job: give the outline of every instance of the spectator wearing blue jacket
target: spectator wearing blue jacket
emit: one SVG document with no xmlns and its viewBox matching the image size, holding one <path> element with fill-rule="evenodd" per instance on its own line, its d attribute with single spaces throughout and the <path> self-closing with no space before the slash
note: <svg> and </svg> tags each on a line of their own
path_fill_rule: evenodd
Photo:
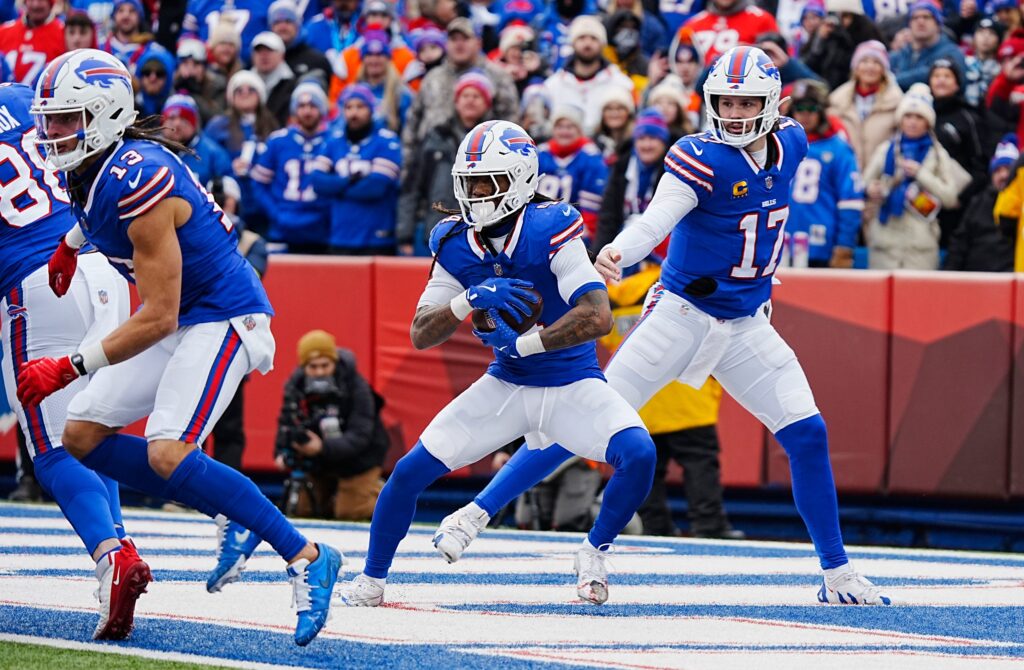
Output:
<svg viewBox="0 0 1024 670">
<path fill-rule="evenodd" d="M 151 43 L 146 47 L 142 56 L 138 59 L 135 74 L 140 83 L 136 97 L 136 108 L 142 117 L 161 113 L 165 103 L 172 91 L 172 80 L 176 67 L 175 57 L 165 49 L 156 43 Z"/>
<path fill-rule="evenodd" d="M 815 80 L 800 80 L 793 85 L 790 113 L 806 130 L 810 148 L 791 183 L 790 214 L 786 227 L 786 233 L 806 232 L 809 242 L 809 267 L 851 268 L 864 205 L 863 187 L 853 149 L 839 134 L 827 116 L 828 92 L 823 84 Z"/>
<path fill-rule="evenodd" d="M 332 253 L 350 255 L 394 255 L 396 251 L 396 220 L 402 158 L 400 140 L 394 132 L 375 126 L 373 119 L 376 97 L 365 84 L 354 84 L 346 88 L 339 101 L 345 120 L 344 130 L 335 130 L 323 145 L 311 177 L 311 184 L 318 197 L 330 203 L 330 245 Z"/>
<path fill-rule="evenodd" d="M 914 83 L 928 83 L 929 68 L 937 60 L 944 58 L 952 60 L 959 68 L 960 73 L 966 71 L 965 58 L 959 47 L 942 33 L 943 19 L 940 8 L 927 0 L 920 0 L 912 5 L 909 14 L 910 43 L 899 50 L 891 54 L 891 68 L 901 89 L 905 91 Z"/>
<path fill-rule="evenodd" d="M 169 97 L 163 109 L 163 131 L 165 136 L 189 148 L 192 153 L 184 153 L 179 156 L 184 164 L 195 174 L 199 182 L 205 185 L 215 178 L 222 178 L 232 173 L 231 159 L 227 152 L 200 130 L 201 121 L 197 103 L 190 95 L 176 94 Z"/>
</svg>

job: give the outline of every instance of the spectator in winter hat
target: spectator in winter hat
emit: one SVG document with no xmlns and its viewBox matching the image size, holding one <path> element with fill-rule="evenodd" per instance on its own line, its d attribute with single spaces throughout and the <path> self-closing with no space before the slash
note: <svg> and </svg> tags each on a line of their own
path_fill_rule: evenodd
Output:
<svg viewBox="0 0 1024 670">
<path fill-rule="evenodd" d="M 137 62 L 136 78 L 139 83 L 137 88 L 136 101 L 136 108 L 142 117 L 160 113 L 168 96 L 172 90 L 172 79 L 176 65 L 174 56 L 161 46 L 152 42 L 144 51 Z"/>
<path fill-rule="evenodd" d="M 585 240 L 589 243 L 594 236 L 608 169 L 601 151 L 584 132 L 584 110 L 569 104 L 556 105 L 551 116 L 552 133 L 550 140 L 538 147 L 538 168 L 540 176 L 538 181 L 537 192 L 550 198 L 576 204 L 586 225 Z"/>
<path fill-rule="evenodd" d="M 858 167 L 862 172 L 872 151 L 882 142 L 890 137 L 896 129 L 895 110 L 903 95 L 890 69 L 888 53 L 881 42 L 867 41 L 858 46 L 851 61 L 851 78 L 829 95 L 830 114 L 838 117 L 856 154 Z"/>
<path fill-rule="evenodd" d="M 231 21 L 221 21 L 211 29 L 207 41 L 208 52 L 207 73 L 210 79 L 215 100 L 223 98 L 229 81 L 232 76 L 243 68 L 240 58 L 241 36 Z"/>
<path fill-rule="evenodd" d="M 981 191 L 988 180 L 987 162 L 995 147 L 995 138 L 991 137 L 986 121 L 979 110 L 967 104 L 963 95 L 963 74 L 956 64 L 947 59 L 939 59 L 933 63 L 929 71 L 928 84 L 934 100 L 933 104 L 936 114 L 935 128 L 937 137 L 952 158 L 972 175 L 972 186 L 960 197 L 965 204 L 977 192 Z M 946 208 L 940 217 L 940 224 L 943 228 L 943 243 L 956 223 L 951 217 L 959 211 Z"/>
<path fill-rule="evenodd" d="M 935 115 L 932 96 L 926 84 L 915 84 L 904 95 L 897 108 L 898 132 L 891 140 L 882 143 L 873 153 L 863 174 L 868 202 L 865 213 L 868 223 L 865 235 L 869 246 L 869 266 L 873 269 L 938 269 L 940 230 L 937 218 L 943 208 L 953 209 L 959 205 L 959 194 L 971 181 L 970 175 L 951 158 L 934 136 Z"/>
<path fill-rule="evenodd" d="M 436 28 L 428 26 L 420 29 L 412 33 L 412 44 L 416 57 L 406 68 L 403 73 L 403 80 L 414 93 L 418 92 L 423 79 L 428 72 L 442 62 L 444 58 L 447 38 L 444 32 Z"/>
<path fill-rule="evenodd" d="M 231 173 L 231 160 L 226 151 L 201 131 L 201 122 L 199 108 L 195 99 L 187 95 L 177 94 L 169 97 L 163 109 L 163 132 L 166 137 L 188 148 L 190 151 L 178 153 L 179 157 L 196 176 L 199 181 L 204 184 L 217 177 L 223 177 Z"/>
<path fill-rule="evenodd" d="M 508 26 L 501 32 L 497 59 L 494 61 L 503 66 L 512 78 L 521 97 L 526 87 L 538 83 L 542 83 L 547 74 L 538 49 L 536 34 L 530 27 L 520 24 L 513 24 Z"/>
<path fill-rule="evenodd" d="M 1022 14 L 1017 0 L 990 0 L 986 5 L 986 13 L 991 16 L 1006 28 L 1007 33 L 1011 32 L 1022 27 Z"/>
<path fill-rule="evenodd" d="M 669 81 L 656 86 L 648 95 L 647 102 L 648 106 L 658 110 L 668 126 L 671 141 L 674 142 L 681 137 L 696 132 L 698 128 L 692 122 L 692 118 L 687 109 L 688 101 L 685 92 L 673 83 Z"/>
<path fill-rule="evenodd" d="M 333 98 L 340 93 L 340 88 L 358 80 L 358 73 L 366 53 L 381 54 L 386 53 L 398 74 L 402 75 L 408 66 L 416 59 L 416 55 L 396 30 L 391 28 L 391 16 L 389 6 L 382 0 L 374 0 L 364 7 L 364 22 L 360 37 L 353 45 L 345 49 L 342 55 L 346 74 L 338 78 L 330 92 Z M 386 24 L 375 22 L 383 16 L 388 16 Z M 368 22 L 371 16 L 374 22 Z"/>
<path fill-rule="evenodd" d="M 1000 205 L 1005 206 L 1013 197 L 1018 184 L 1010 185 L 1019 157 L 1016 135 L 1009 134 L 1000 141 L 989 164 L 989 176 L 985 189 L 975 196 L 965 210 L 950 239 L 947 255 L 942 270 L 1010 272 L 1014 270 L 1014 248 L 1013 235 L 1006 232 L 1016 233 L 1017 221 L 1013 218 L 1002 220 L 998 218 L 1001 212 Z"/>
<path fill-rule="evenodd" d="M 598 130 L 593 139 L 601 150 L 606 162 L 610 165 L 614 163 L 618 155 L 620 147 L 631 138 L 635 113 L 635 106 L 632 96 L 625 92 L 618 89 L 611 89 L 602 104 L 601 113 L 601 122 Z"/>
<path fill-rule="evenodd" d="M 311 73 L 327 82 L 332 72 L 330 62 L 323 53 L 308 44 L 302 32 L 302 16 L 299 12 L 294 0 L 276 0 L 268 7 L 268 27 L 281 38 L 285 45 L 285 61 L 299 80 Z"/>
<path fill-rule="evenodd" d="M 610 88 L 619 88 L 633 95 L 634 85 L 632 80 L 602 57 L 602 51 L 607 44 L 607 36 L 604 26 L 594 16 L 578 16 L 569 26 L 569 41 L 574 53 L 561 70 L 555 71 L 544 83 L 555 108 L 568 105 L 584 110 L 584 131 L 590 135 L 596 130 L 600 120 L 600 103 L 607 95 Z"/>
<path fill-rule="evenodd" d="M 401 75 L 394 63 L 388 35 L 382 31 L 369 30 L 364 33 L 360 47 L 362 62 L 356 74 L 355 81 L 364 84 L 370 88 L 378 100 L 377 117 L 385 127 L 396 133 L 400 133 L 414 98 L 410 89 L 403 83 Z"/>
<path fill-rule="evenodd" d="M 291 95 L 297 84 L 297 79 L 285 60 L 285 43 L 275 32 L 265 31 L 256 35 L 251 45 L 252 69 L 263 81 L 267 91 L 266 105 L 282 127 L 288 121 Z"/>
<path fill-rule="evenodd" d="M 552 105 L 546 89 L 542 84 L 531 84 L 524 89 L 521 101 L 521 127 L 539 144 L 549 139 L 551 135 L 551 126 L 550 117 Z"/>
<path fill-rule="evenodd" d="M 614 12 L 607 20 L 605 29 L 610 43 L 602 49 L 604 58 L 618 66 L 622 73 L 631 79 L 636 91 L 641 92 L 647 87 L 649 62 L 640 45 L 643 20 L 642 15 L 637 15 L 629 9 L 622 9 Z"/>
<path fill-rule="evenodd" d="M 906 90 L 914 83 L 927 83 L 928 71 L 932 63 L 941 58 L 951 59 L 963 73 L 965 69 L 964 57 L 958 46 L 942 33 L 943 17 L 940 8 L 928 0 L 919 0 L 910 6 L 909 17 L 910 44 L 891 54 L 891 68 L 901 89 Z"/>
<path fill-rule="evenodd" d="M 153 40 L 153 36 L 143 30 L 145 14 L 140 0 L 117 0 L 113 3 L 112 20 L 112 29 L 107 39 L 101 42 L 99 48 L 115 56 L 135 75 L 138 60 L 146 48 Z"/>
<path fill-rule="evenodd" d="M 852 54 L 859 45 L 872 40 L 884 42 L 883 36 L 872 20 L 865 16 L 861 0 L 826 0 L 824 4 L 827 14 L 814 33 L 809 35 L 800 52 L 800 59 L 805 63 L 827 83 L 831 89 L 837 88 L 849 79 L 850 75 Z"/>
<path fill-rule="evenodd" d="M 439 221 L 453 211 L 458 212 L 458 204 L 454 197 L 454 189 L 451 171 L 460 142 L 481 121 L 493 117 L 491 107 L 495 92 L 492 80 L 478 72 L 469 72 L 459 77 L 454 86 L 454 118 L 430 130 L 424 139 L 404 154 L 406 162 L 398 208 L 397 235 L 400 254 L 412 255 L 416 247 L 415 231 L 419 222 L 423 222 L 424 236 L 418 243 L 425 249 L 430 232 Z"/>
<path fill-rule="evenodd" d="M 201 119 L 204 123 L 226 109 L 226 100 L 223 95 L 217 96 L 214 87 L 213 78 L 209 75 L 207 66 L 208 52 L 206 44 L 196 39 L 186 38 L 179 42 L 176 50 L 177 64 L 173 79 L 173 91 L 189 94 L 198 106 Z"/>
<path fill-rule="evenodd" d="M 978 107 L 984 106 L 989 86 L 1002 69 L 997 53 L 1005 31 L 1005 26 L 990 18 L 984 18 L 978 22 L 972 37 L 973 53 L 965 58 L 965 75 L 964 96 L 969 104 Z"/>
<path fill-rule="evenodd" d="M 825 20 L 826 14 L 824 4 L 819 0 L 811 0 L 805 5 L 801 13 L 799 23 L 793 33 L 790 43 L 790 56 L 802 58 L 803 52 L 809 44 L 811 40 Z"/>
</svg>

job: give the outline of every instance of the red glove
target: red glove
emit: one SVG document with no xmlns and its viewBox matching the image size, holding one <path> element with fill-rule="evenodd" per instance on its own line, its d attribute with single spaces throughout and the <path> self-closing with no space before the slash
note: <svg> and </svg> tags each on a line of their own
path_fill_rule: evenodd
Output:
<svg viewBox="0 0 1024 670">
<path fill-rule="evenodd" d="M 46 397 L 70 384 L 81 375 L 72 363 L 70 355 L 59 358 L 45 357 L 28 361 L 22 364 L 18 373 L 17 397 L 22 404 L 26 406 L 38 405 Z"/>
<path fill-rule="evenodd" d="M 48 262 L 49 284 L 56 297 L 62 297 L 67 293 L 76 270 L 78 250 L 68 245 L 63 237 L 58 247 Z"/>
</svg>

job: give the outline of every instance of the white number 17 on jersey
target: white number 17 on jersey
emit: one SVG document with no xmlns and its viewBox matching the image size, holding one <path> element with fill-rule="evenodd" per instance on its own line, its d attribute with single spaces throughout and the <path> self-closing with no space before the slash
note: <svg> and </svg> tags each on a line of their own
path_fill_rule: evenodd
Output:
<svg viewBox="0 0 1024 670">
<path fill-rule="evenodd" d="M 786 206 L 779 209 L 768 211 L 766 215 L 766 231 L 776 231 L 777 238 L 774 245 L 770 261 L 763 270 L 754 264 L 758 233 L 759 223 L 761 216 L 760 212 L 749 213 L 741 219 L 738 226 L 744 235 L 744 242 L 741 263 L 732 267 L 730 277 L 738 279 L 752 279 L 760 276 L 767 277 L 773 274 L 779 262 L 784 242 L 784 229 L 790 209 Z"/>
</svg>

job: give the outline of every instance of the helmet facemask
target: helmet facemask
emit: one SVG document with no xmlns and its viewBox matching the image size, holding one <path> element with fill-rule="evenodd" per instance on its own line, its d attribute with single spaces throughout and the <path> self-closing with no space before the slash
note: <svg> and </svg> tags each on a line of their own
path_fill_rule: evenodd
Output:
<svg viewBox="0 0 1024 670">
<path fill-rule="evenodd" d="M 110 115 L 108 107 L 102 99 L 94 99 L 84 104 L 59 107 L 39 107 L 33 106 L 32 111 L 37 127 L 37 143 L 43 150 L 48 164 L 56 170 L 68 171 L 77 168 L 87 158 L 101 152 L 111 144 L 101 133 L 102 123 L 112 124 L 113 118 L 105 118 Z M 52 137 L 50 117 L 63 117 L 78 114 L 80 119 L 77 131 L 58 136 Z M 61 150 L 59 146 L 68 140 L 76 137 L 78 141 L 73 149 Z M 116 139 L 124 134 L 118 123 Z M 62 126 L 69 125 L 65 118 L 61 118 Z"/>
<path fill-rule="evenodd" d="M 520 189 L 515 188 L 517 181 L 524 177 L 527 171 L 524 165 L 514 165 L 509 170 L 489 172 L 453 170 L 454 192 L 464 219 L 478 231 L 497 224 L 520 209 L 527 204 L 520 195 Z M 490 195 L 479 197 L 472 196 L 470 179 L 478 177 L 489 177 L 494 187 Z"/>
<path fill-rule="evenodd" d="M 721 141 L 728 145 L 741 148 L 749 145 L 770 132 L 779 118 L 778 106 L 779 108 L 778 92 L 773 95 L 754 95 L 732 94 L 736 97 L 756 98 L 762 101 L 762 109 L 756 116 L 746 119 L 722 117 L 717 109 L 723 95 L 708 95 L 707 114 L 716 134 Z M 743 122 L 742 133 L 733 133 L 728 130 L 727 125 Z"/>
</svg>

